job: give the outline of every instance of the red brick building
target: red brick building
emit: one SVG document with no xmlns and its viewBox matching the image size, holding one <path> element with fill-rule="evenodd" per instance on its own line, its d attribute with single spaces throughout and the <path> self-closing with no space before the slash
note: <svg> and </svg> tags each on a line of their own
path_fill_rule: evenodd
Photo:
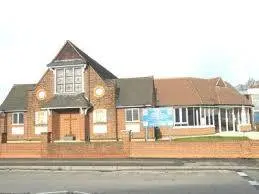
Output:
<svg viewBox="0 0 259 194">
<path fill-rule="evenodd" d="M 170 107 L 174 114 L 174 126 L 157 128 L 158 132 L 153 128 L 147 130 L 149 139 L 153 139 L 159 134 L 159 138 L 177 135 L 199 135 L 225 131 L 248 131 L 252 129 L 252 105 L 249 99 L 241 95 L 229 84 L 225 82 L 220 78 L 210 79 L 185 78 L 173 79 L 160 79 L 156 80 L 151 77 L 119 79 L 105 68 L 86 54 L 68 40 L 57 55 L 47 66 L 47 70 L 38 83 L 24 85 L 18 84 L 13 86 L 5 100 L 0 107 L 1 114 L 0 119 L 0 133 L 7 133 L 7 140 L 39 140 L 41 132 L 51 132 L 53 141 L 75 140 L 80 141 L 119 141 L 122 137 L 121 130 L 131 130 L 133 139 L 144 139 L 146 134 L 142 121 L 143 110 L 152 107 Z"/>
</svg>

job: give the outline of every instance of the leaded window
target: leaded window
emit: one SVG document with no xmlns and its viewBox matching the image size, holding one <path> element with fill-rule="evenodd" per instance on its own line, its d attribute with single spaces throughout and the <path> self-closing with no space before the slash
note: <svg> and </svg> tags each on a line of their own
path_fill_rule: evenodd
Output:
<svg viewBox="0 0 259 194">
<path fill-rule="evenodd" d="M 67 68 L 58 68 L 56 71 L 56 93 L 78 93 L 83 92 L 82 81 L 83 83 L 83 77 L 82 68 L 80 67 L 69 67 Z"/>
</svg>

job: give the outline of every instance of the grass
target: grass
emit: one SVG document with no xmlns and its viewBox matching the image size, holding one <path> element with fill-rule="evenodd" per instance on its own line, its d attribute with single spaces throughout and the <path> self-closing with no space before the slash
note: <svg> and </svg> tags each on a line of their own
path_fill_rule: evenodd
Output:
<svg viewBox="0 0 259 194">
<path fill-rule="evenodd" d="M 180 142 L 198 142 L 215 141 L 222 141 L 237 140 L 237 141 L 242 140 L 247 140 L 250 138 L 246 137 L 242 137 L 230 136 L 226 137 L 220 136 L 202 136 L 200 137 L 194 137 L 178 138 L 173 140 L 173 141 Z"/>
</svg>

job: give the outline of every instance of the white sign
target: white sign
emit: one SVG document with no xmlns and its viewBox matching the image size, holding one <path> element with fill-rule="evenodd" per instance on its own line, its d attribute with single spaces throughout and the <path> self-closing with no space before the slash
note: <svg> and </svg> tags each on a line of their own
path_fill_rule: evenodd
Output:
<svg viewBox="0 0 259 194">
<path fill-rule="evenodd" d="M 24 127 L 12 127 L 12 134 L 15 135 L 23 135 L 24 133 Z"/>
<path fill-rule="evenodd" d="M 126 130 L 129 131 L 129 130 L 133 132 L 140 132 L 140 124 L 138 123 L 127 123 L 126 126 Z"/>
<path fill-rule="evenodd" d="M 35 112 L 35 123 L 36 125 L 43 124 L 47 124 L 48 118 L 47 111 L 37 111 L 39 112 Z"/>
<path fill-rule="evenodd" d="M 48 131 L 47 126 L 35 126 L 35 134 L 38 135 L 39 135 L 43 132 L 47 132 Z"/>
<path fill-rule="evenodd" d="M 102 122 L 103 123 L 107 122 L 107 110 L 105 109 L 97 109 L 93 111 L 93 121 L 94 123 L 98 123 Z"/>
<path fill-rule="evenodd" d="M 105 124 L 94 124 L 93 128 L 93 132 L 96 133 L 107 133 L 107 125 Z"/>
</svg>

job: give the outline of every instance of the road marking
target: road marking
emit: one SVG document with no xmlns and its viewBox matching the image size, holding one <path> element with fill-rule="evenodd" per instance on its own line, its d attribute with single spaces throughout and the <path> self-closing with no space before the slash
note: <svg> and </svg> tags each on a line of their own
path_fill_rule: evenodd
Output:
<svg viewBox="0 0 259 194">
<path fill-rule="evenodd" d="M 242 177 L 247 177 L 248 175 L 246 173 L 242 172 L 238 171 L 240 172 L 237 172 L 238 175 Z"/>
<path fill-rule="evenodd" d="M 38 194 L 50 194 L 61 193 L 65 193 L 65 194 L 69 192 L 67 191 L 55 191 L 51 192 L 45 192 L 35 193 Z"/>
<path fill-rule="evenodd" d="M 38 194 L 53 194 L 58 193 L 59 194 L 64 193 L 65 194 L 69 193 L 78 194 L 91 194 L 89 193 L 77 191 L 70 192 L 68 191 L 55 191 L 53 192 L 45 192 L 35 193 Z"/>
<path fill-rule="evenodd" d="M 255 186 L 259 186 L 259 182 L 255 181 L 248 181 L 251 185 Z"/>
</svg>

